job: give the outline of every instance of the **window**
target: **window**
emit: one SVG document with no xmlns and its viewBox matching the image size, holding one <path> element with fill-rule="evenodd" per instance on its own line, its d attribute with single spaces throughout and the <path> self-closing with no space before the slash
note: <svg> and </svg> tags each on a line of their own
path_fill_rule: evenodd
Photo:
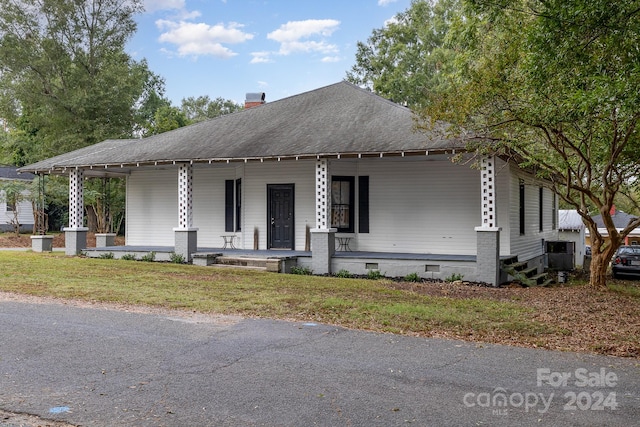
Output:
<svg viewBox="0 0 640 427">
<path fill-rule="evenodd" d="M 519 221 L 520 235 L 525 235 L 525 188 L 524 181 L 520 179 L 519 184 Z"/>
<path fill-rule="evenodd" d="M 544 217 L 543 204 L 544 194 L 543 187 L 539 187 L 539 230 L 541 233 L 544 229 L 543 219 Z"/>
<path fill-rule="evenodd" d="M 0 202 L 4 201 L 6 206 L 5 211 L 10 212 L 15 211 L 15 203 L 12 203 L 7 196 L 6 192 L 4 190 L 0 190 Z"/>
<path fill-rule="evenodd" d="M 332 176 L 331 197 L 331 223 L 333 228 L 337 228 L 339 232 L 354 232 L 354 177 Z"/>
<path fill-rule="evenodd" d="M 225 180 L 225 232 L 241 231 L 241 179 L 234 180 Z"/>
<path fill-rule="evenodd" d="M 557 213 L 556 206 L 557 202 L 556 198 L 556 194 L 554 191 L 552 194 L 552 205 L 551 209 L 552 217 L 552 230 L 556 230 L 557 228 Z"/>
</svg>

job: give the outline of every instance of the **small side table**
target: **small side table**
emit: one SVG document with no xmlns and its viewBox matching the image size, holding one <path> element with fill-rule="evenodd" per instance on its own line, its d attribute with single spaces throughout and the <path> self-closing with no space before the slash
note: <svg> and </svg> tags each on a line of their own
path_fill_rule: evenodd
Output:
<svg viewBox="0 0 640 427">
<path fill-rule="evenodd" d="M 234 244 L 235 235 L 223 235 L 221 236 L 224 240 L 224 244 L 222 248 L 223 249 L 229 248 L 232 249 L 236 249 L 235 245 Z"/>
<path fill-rule="evenodd" d="M 340 251 L 351 251 L 350 246 L 349 248 L 350 241 L 353 237 L 348 237 L 336 236 L 336 238 L 338 242 L 338 246 L 337 250 Z"/>
</svg>

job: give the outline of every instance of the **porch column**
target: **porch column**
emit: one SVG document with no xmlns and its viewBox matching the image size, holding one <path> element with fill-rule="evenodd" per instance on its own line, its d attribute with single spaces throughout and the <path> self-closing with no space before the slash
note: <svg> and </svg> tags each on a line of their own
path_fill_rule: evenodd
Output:
<svg viewBox="0 0 640 427">
<path fill-rule="evenodd" d="M 501 229 L 497 226 L 497 220 L 495 178 L 495 157 L 486 157 L 481 160 L 481 193 L 482 215 L 482 222 L 481 226 L 475 228 L 477 235 L 477 255 L 476 264 L 477 280 L 483 282 L 498 286 L 500 278 L 500 233 Z"/>
<path fill-rule="evenodd" d="M 197 251 L 197 228 L 192 228 L 193 216 L 193 205 L 192 201 L 193 185 L 193 174 L 192 165 L 188 163 L 184 163 L 179 166 L 178 175 L 178 227 L 174 228 L 174 233 L 175 245 L 174 252 L 179 255 L 183 256 L 186 262 L 192 262 L 192 254 Z"/>
<path fill-rule="evenodd" d="M 330 214 L 330 187 L 328 159 L 317 159 L 315 167 L 316 177 L 315 182 L 316 228 L 311 230 L 312 269 L 315 274 L 331 274 L 331 260 L 335 252 L 335 240 L 336 228 L 330 228 L 331 223 Z"/>
<path fill-rule="evenodd" d="M 69 226 L 64 228 L 65 234 L 65 251 L 66 255 L 78 255 L 81 251 L 87 247 L 87 234 L 88 228 L 83 226 L 84 210 L 83 187 L 84 171 L 80 169 L 74 169 L 69 174 Z"/>
</svg>

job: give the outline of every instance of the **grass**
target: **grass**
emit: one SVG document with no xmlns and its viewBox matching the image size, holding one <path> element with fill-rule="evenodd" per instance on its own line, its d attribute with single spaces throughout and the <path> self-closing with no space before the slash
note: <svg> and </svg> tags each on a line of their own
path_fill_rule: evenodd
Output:
<svg viewBox="0 0 640 427">
<path fill-rule="evenodd" d="M 549 326 L 531 320 L 530 309 L 514 303 L 469 298 L 462 299 L 428 296 L 391 288 L 385 280 L 372 280 L 280 274 L 163 263 L 136 262 L 107 259 L 90 259 L 50 254 L 0 252 L 0 290 L 39 296 L 142 305 L 205 312 L 286 319 L 311 320 L 354 328 L 401 333 L 424 334 L 435 328 L 447 330 L 455 334 L 488 334 L 497 329 L 507 334 L 530 333 L 544 334 L 553 330 Z"/>
</svg>

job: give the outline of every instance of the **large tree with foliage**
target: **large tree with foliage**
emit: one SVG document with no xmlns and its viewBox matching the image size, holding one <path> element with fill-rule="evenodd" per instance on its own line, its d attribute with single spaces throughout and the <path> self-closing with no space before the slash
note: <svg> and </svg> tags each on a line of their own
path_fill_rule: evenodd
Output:
<svg viewBox="0 0 640 427">
<path fill-rule="evenodd" d="M 142 10 L 141 0 L 95 0 L 89 1 L 67 0 L 7 0 L 0 9 L 0 116 L 8 120 L 12 128 L 24 138 L 17 138 L 14 149 L 22 152 L 27 162 L 62 153 L 110 138 L 131 136 L 140 117 L 138 111 L 143 103 L 152 98 L 148 93 L 162 90 L 162 81 L 150 71 L 145 61 L 137 62 L 124 52 L 125 44 L 137 29 L 133 16 Z"/>
<path fill-rule="evenodd" d="M 125 45 L 136 29 L 134 15 L 142 11 L 142 2 L 138 0 L 7 0 L 0 9 L 0 116 L 8 121 L 10 131 L 1 140 L 4 161 L 20 166 L 99 142 L 105 139 L 140 135 L 157 108 L 166 102 L 163 97 L 164 81 L 148 69 L 146 61 L 135 61 L 125 51 Z M 87 194 L 95 196 L 93 205 L 105 206 L 108 195 L 101 192 L 102 182 L 89 182 L 87 186 Z M 110 224 L 110 218 L 99 218 L 98 224 Z M 113 209 L 102 210 L 116 215 Z M 97 231 L 112 231 L 106 228 Z"/>
<path fill-rule="evenodd" d="M 366 44 L 359 42 L 356 63 L 347 79 L 419 110 L 425 127 L 441 119 L 454 125 L 448 131 L 471 136 L 470 149 L 507 156 L 546 179 L 565 205 L 579 212 L 590 232 L 592 240 L 591 286 L 605 287 L 608 262 L 627 234 L 640 225 L 640 220 L 632 221 L 621 231 L 616 230 L 609 212 L 616 201 L 638 210 L 637 200 L 640 166 L 640 143 L 637 126 L 640 115 L 640 52 L 636 44 L 640 36 L 640 1 L 611 2 L 607 0 L 441 0 L 434 2 L 414 0 L 410 9 L 385 28 L 375 31 Z M 602 215 L 609 239 L 602 235 L 592 219 L 594 212 Z"/>
<path fill-rule="evenodd" d="M 366 87 L 380 95 L 413 108 L 425 105 L 425 91 L 440 87 L 445 68 L 451 64 L 454 52 L 444 45 L 452 20 L 458 9 L 458 0 L 440 0 L 436 2 L 429 0 L 413 0 L 409 9 L 397 15 L 382 28 L 374 30 L 366 42 L 357 42 L 356 62 L 347 74 L 347 81 Z"/>
<path fill-rule="evenodd" d="M 493 152 L 509 155 L 547 180 L 564 202 L 578 211 L 589 230 L 592 242 L 591 283 L 592 287 L 605 287 L 608 261 L 628 233 L 640 225 L 640 219 L 631 222 L 621 231 L 616 230 L 610 212 L 616 198 L 628 196 L 628 200 L 635 200 L 640 170 L 640 141 L 638 130 L 640 115 L 640 51 L 636 42 L 640 39 L 640 1 L 578 0 L 469 0 L 449 35 L 450 47 L 458 53 L 446 85 L 429 92 L 424 118 L 445 120 L 485 141 L 491 141 Z M 596 211 L 601 214 L 609 236 L 606 240 L 590 216 Z"/>
</svg>

